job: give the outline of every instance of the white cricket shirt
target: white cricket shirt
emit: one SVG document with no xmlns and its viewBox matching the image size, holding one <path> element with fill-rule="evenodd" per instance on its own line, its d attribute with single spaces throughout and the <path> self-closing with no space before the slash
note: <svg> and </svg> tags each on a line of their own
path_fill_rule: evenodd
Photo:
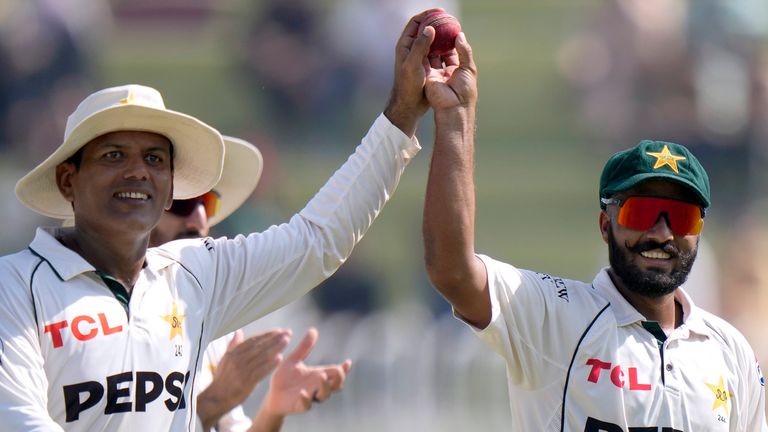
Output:
<svg viewBox="0 0 768 432">
<path fill-rule="evenodd" d="M 195 428 L 194 382 L 203 362 L 201 347 L 300 297 L 340 267 L 393 192 L 404 168 L 419 149 L 418 141 L 407 137 L 381 114 L 354 153 L 299 213 L 288 222 L 245 237 L 175 241 L 147 251 L 145 263 L 128 302 L 121 302 L 109 286 L 109 278 L 101 277 L 88 262 L 56 240 L 48 231 L 40 229 L 27 250 L 0 258 L 0 426 L 1 430 L 35 431 L 186 431 Z"/>
<path fill-rule="evenodd" d="M 506 360 L 512 423 L 510 431 L 627 432 L 721 431 L 742 432 L 766 431 L 764 412 L 764 380 L 753 351 L 740 333 L 725 321 L 696 307 L 684 291 L 678 289 L 676 299 L 683 307 L 684 323 L 666 338 L 657 323 L 647 321 L 617 291 L 605 269 L 589 284 L 517 268 L 481 255 L 487 268 L 492 306 L 492 322 L 483 330 L 474 329 L 482 340 Z"/>
</svg>

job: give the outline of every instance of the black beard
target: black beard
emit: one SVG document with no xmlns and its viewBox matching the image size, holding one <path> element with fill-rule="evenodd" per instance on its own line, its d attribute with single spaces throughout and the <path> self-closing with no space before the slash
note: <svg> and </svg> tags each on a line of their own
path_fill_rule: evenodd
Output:
<svg viewBox="0 0 768 432">
<path fill-rule="evenodd" d="M 638 244 L 633 247 L 625 245 L 626 250 L 620 247 L 614 238 L 612 227 L 609 227 L 608 235 L 609 255 L 609 262 L 614 272 L 621 280 L 628 290 L 646 297 L 657 298 L 671 293 L 686 281 L 697 254 L 697 247 L 687 253 L 681 253 L 670 241 L 663 244 L 651 241 Z M 653 249 L 659 249 L 679 258 L 679 266 L 668 274 L 653 270 L 642 270 L 631 263 L 629 252 L 638 253 Z"/>
</svg>

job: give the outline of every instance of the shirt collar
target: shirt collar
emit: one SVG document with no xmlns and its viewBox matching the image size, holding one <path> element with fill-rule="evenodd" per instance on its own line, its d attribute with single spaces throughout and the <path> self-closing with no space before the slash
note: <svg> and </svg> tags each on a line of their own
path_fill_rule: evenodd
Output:
<svg viewBox="0 0 768 432">
<path fill-rule="evenodd" d="M 706 336 L 711 336 L 711 330 L 704 320 L 704 313 L 702 309 L 696 306 L 691 298 L 685 290 L 681 287 L 676 290 L 675 298 L 681 305 L 683 309 L 685 326 L 692 332 Z"/>
<path fill-rule="evenodd" d="M 637 322 L 645 320 L 645 317 L 636 310 L 620 293 L 613 283 L 608 273 L 607 266 L 598 273 L 593 281 L 593 286 L 611 305 L 611 309 L 619 326 L 625 326 Z"/>
<path fill-rule="evenodd" d="M 605 299 L 609 301 L 618 326 L 624 326 L 643 321 L 647 319 L 640 313 L 623 297 L 615 286 L 608 273 L 608 267 L 601 270 L 596 276 L 593 282 L 593 286 Z M 703 318 L 703 311 L 695 305 L 690 297 L 682 288 L 678 288 L 675 292 L 675 300 L 683 307 L 683 326 L 679 329 L 686 332 L 690 331 L 708 337 L 711 333 Z"/>
<path fill-rule="evenodd" d="M 62 280 L 67 281 L 80 274 L 97 270 L 91 264 L 74 251 L 68 248 L 58 241 L 56 235 L 62 229 L 59 227 L 53 227 L 49 228 L 37 228 L 35 236 L 29 247 L 34 253 L 49 262 L 53 269 Z M 153 271 L 158 271 L 172 264 L 174 260 L 167 256 L 157 253 L 157 249 L 149 248 L 146 254 L 145 267 Z"/>
<path fill-rule="evenodd" d="M 59 242 L 55 236 L 61 228 L 55 227 L 50 228 L 37 228 L 35 236 L 29 247 L 33 253 L 39 256 L 47 261 L 62 280 L 67 281 L 80 274 L 91 271 L 96 271 L 94 267 L 74 251 L 68 248 Z"/>
<path fill-rule="evenodd" d="M 176 262 L 176 260 L 159 248 L 148 248 L 146 255 L 146 260 L 147 266 L 151 271 L 156 272 L 161 270 L 166 267 L 167 267 Z"/>
</svg>

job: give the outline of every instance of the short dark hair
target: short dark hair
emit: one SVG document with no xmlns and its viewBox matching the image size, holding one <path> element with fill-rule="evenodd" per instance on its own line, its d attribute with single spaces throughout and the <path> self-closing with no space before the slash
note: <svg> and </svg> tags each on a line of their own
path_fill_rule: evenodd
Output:
<svg viewBox="0 0 768 432">
<path fill-rule="evenodd" d="M 75 153 L 65 160 L 65 163 L 70 163 L 74 165 L 77 171 L 78 170 L 79 170 L 82 159 L 83 147 L 80 147 Z"/>
</svg>

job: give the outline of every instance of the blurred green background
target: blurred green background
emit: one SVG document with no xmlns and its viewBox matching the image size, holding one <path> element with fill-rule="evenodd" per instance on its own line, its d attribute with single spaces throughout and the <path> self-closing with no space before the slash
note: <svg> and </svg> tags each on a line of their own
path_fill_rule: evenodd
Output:
<svg viewBox="0 0 768 432">
<path fill-rule="evenodd" d="M 477 130 L 478 250 L 522 266 L 590 280 L 601 262 L 602 243 L 597 232 L 596 186 L 600 168 L 609 153 L 589 145 L 576 120 L 567 87 L 556 69 L 556 53 L 569 36 L 586 25 L 599 1 L 566 2 L 562 1 L 524 2 L 482 1 L 462 3 L 456 13 L 474 50 L 479 72 L 480 99 Z M 243 135 L 255 130 L 273 139 L 277 178 L 269 182 L 273 190 L 255 197 L 251 205 L 278 208 L 249 226 L 259 230 L 286 219 L 300 208 L 343 161 L 387 102 L 389 82 L 377 92 L 368 92 L 340 111 L 326 131 L 293 146 L 280 141 L 284 131 L 265 114 L 270 110 L 268 98 L 260 98 L 259 89 L 246 91 L 247 74 L 237 67 L 237 58 L 249 18 L 265 5 L 235 0 L 215 2 L 166 2 L 165 8 L 146 2 L 112 2 L 114 17 L 109 27 L 84 55 L 89 86 L 95 89 L 128 82 L 150 85 L 162 91 L 168 107 L 199 117 L 230 135 Z M 383 286 L 381 305 L 423 297 L 425 286 L 414 286 L 414 280 L 424 282 L 420 236 L 422 203 L 432 136 L 432 123 L 428 113 L 417 132 L 424 149 L 407 171 L 396 195 L 355 252 L 355 260 L 370 266 Z M 14 236 L 20 240 L 3 242 L 4 253 L 23 248 L 33 235 L 31 230 Z M 319 14 L 331 14 L 334 1 L 315 2 Z M 241 211 L 233 217 L 239 228 L 249 225 Z M 45 155 L 23 161 L 28 170 Z M 393 50 L 396 33 L 389 31 L 387 44 Z M 4 194 L 9 194 L 13 183 L 4 181 Z M 147 18 L 144 9 L 162 12 Z"/>
<path fill-rule="evenodd" d="M 766 198 L 766 113 L 765 35 L 768 30 L 768 3 L 753 0 L 723 1 L 486 0 L 462 1 L 435 1 L 459 18 L 472 48 L 479 71 L 476 165 L 478 251 L 521 267 L 588 281 L 608 262 L 599 231 L 597 190 L 601 167 L 610 154 L 646 138 L 675 140 L 695 147 L 712 179 L 714 204 L 703 235 L 714 255 L 709 257 L 706 289 L 719 289 L 718 272 L 735 246 L 728 237 L 751 202 Z M 351 152 L 388 101 L 394 43 L 409 15 L 434 4 L 413 0 L 323 0 L 319 1 L 171 0 L 58 1 L 0 0 L 0 198 L 5 204 L 0 253 L 11 253 L 27 246 L 37 225 L 59 224 L 23 208 L 13 196 L 13 183 L 59 145 L 67 116 L 84 96 L 103 87 L 128 83 L 146 84 L 160 90 L 168 107 L 195 116 L 229 134 L 252 140 L 265 153 L 265 173 L 251 200 L 215 230 L 220 236 L 259 230 L 286 220 L 300 209 Z M 355 269 L 351 280 L 374 288 L 368 291 L 345 291 L 331 281 L 314 292 L 328 294 L 331 303 L 365 295 L 368 312 L 421 305 L 437 318 L 449 311 L 446 303 L 433 292 L 422 266 L 421 217 L 433 127 L 429 112 L 416 133 L 424 148 L 403 176 L 399 189 L 340 272 Z M 440 378 L 459 381 L 450 394 L 478 385 L 466 398 L 476 404 L 453 411 L 440 405 L 438 419 L 417 430 L 461 430 L 451 411 L 476 427 L 482 418 L 489 429 L 505 423 L 503 367 L 484 358 L 479 370 Z M 376 418 L 395 418 L 385 405 L 364 430 L 403 430 L 375 424 Z M 449 346 L 448 357 L 472 356 L 475 345 Z M 287 109 L 275 95 L 279 85 L 294 105 Z M 360 430 L 359 414 L 351 412 L 348 430 Z M 73 46 L 57 57 L 53 51 L 70 39 Z M 359 395 L 351 388 L 341 397 L 348 402 Z M 322 329 L 321 340 L 333 340 L 333 334 Z M 337 345 L 329 350 L 333 354 L 346 351 Z M 451 338 L 470 333 L 463 327 Z M 345 430 L 337 423 L 324 430 Z M 308 15 L 291 14 L 292 7 Z M 716 300 L 704 306 L 718 308 Z M 446 403 L 438 392 L 438 405 Z"/>
</svg>

